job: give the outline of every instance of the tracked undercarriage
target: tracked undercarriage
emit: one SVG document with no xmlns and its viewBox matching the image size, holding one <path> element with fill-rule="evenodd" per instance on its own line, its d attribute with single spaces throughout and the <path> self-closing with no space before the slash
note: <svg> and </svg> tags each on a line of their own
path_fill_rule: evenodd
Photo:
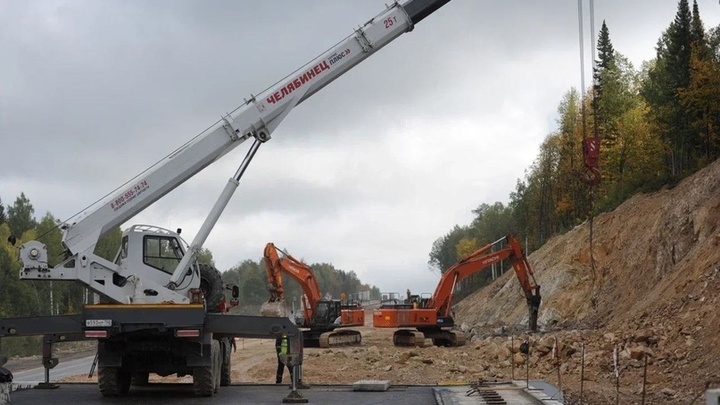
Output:
<svg viewBox="0 0 720 405">
<path fill-rule="evenodd" d="M 460 330 L 454 329 L 437 329 L 433 328 L 420 330 L 404 329 L 397 330 L 393 335 L 393 344 L 396 346 L 409 346 L 426 347 L 426 339 L 431 339 L 433 345 L 437 346 L 452 347 L 463 346 L 466 342 L 466 334 Z"/>
<path fill-rule="evenodd" d="M 361 344 L 362 336 L 359 331 L 347 329 L 321 330 L 311 330 L 303 330 L 303 343 L 304 347 L 313 347 L 326 348 L 346 346 L 357 346 Z"/>
</svg>

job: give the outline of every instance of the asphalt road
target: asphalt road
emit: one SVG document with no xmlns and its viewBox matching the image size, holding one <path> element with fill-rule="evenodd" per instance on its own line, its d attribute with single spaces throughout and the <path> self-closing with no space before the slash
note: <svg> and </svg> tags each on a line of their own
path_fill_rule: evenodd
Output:
<svg viewBox="0 0 720 405">
<path fill-rule="evenodd" d="M 64 361 L 60 360 L 59 364 L 54 368 L 50 370 L 50 382 L 57 381 L 72 376 L 83 374 L 88 374 L 94 360 L 94 356 Z M 45 381 L 45 371 L 43 367 L 39 367 L 20 371 L 15 371 L 10 369 L 13 374 L 13 382 L 17 383 L 36 382 Z"/>
<path fill-rule="evenodd" d="M 281 404 L 290 391 L 286 385 L 257 385 L 221 387 L 218 393 L 210 398 L 199 398 L 193 396 L 191 384 L 156 384 L 146 387 L 132 387 L 128 395 L 115 398 L 102 398 L 95 384 L 61 384 L 58 389 L 44 390 L 31 389 L 11 392 L 12 405 L 41 404 L 66 404 L 81 405 L 102 403 L 111 404 L 144 405 L 148 403 L 173 405 L 192 404 L 243 404 L 272 405 Z M 349 386 L 320 386 L 298 392 L 311 404 L 322 405 L 350 404 L 401 405 L 437 405 L 433 387 L 396 387 L 384 392 L 353 392 Z"/>
</svg>

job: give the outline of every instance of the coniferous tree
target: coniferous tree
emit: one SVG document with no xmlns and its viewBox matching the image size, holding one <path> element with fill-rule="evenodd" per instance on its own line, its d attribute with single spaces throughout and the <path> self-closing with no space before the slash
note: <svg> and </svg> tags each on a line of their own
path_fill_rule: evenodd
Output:
<svg viewBox="0 0 720 405">
<path fill-rule="evenodd" d="M 660 134 L 668 145 L 669 152 L 667 158 L 671 176 L 680 176 L 685 172 L 692 169 L 691 158 L 692 141 L 694 137 L 690 119 L 681 103 L 679 96 L 679 91 L 688 87 L 690 82 L 691 45 L 692 41 L 691 29 L 692 17 L 687 0 L 679 0 L 678 11 L 674 20 L 658 42 L 656 63 L 648 73 L 648 79 L 643 87 L 643 94 L 650 106 Z"/>
<path fill-rule="evenodd" d="M 704 60 L 710 58 L 710 49 L 708 43 L 708 39 L 699 12 L 699 8 L 696 0 L 693 3 L 691 26 L 691 45 L 693 51 L 697 52 L 698 57 Z"/>
<path fill-rule="evenodd" d="M 690 82 L 687 88 L 679 90 L 680 99 L 687 112 L 691 124 L 694 130 L 692 142 L 696 159 L 700 167 L 717 158 L 720 145 L 720 108 L 718 104 L 720 100 L 720 81 L 718 77 L 718 62 L 713 59 L 713 52 L 700 15 L 696 0 L 693 7 L 691 26 L 691 63 Z"/>
<path fill-rule="evenodd" d="M 13 236 L 20 238 L 24 232 L 35 228 L 36 224 L 34 216 L 34 208 L 25 195 L 21 193 L 20 197 L 18 197 L 13 205 L 8 208 L 8 222 Z"/>
<path fill-rule="evenodd" d="M 614 49 L 610 40 L 608 28 L 604 20 L 599 35 L 597 44 L 598 58 L 594 72 L 594 93 L 593 106 L 596 114 L 598 114 L 598 120 L 602 122 L 602 115 L 598 104 L 602 98 L 604 87 L 604 77 L 603 73 L 609 71 L 614 64 L 615 56 Z"/>
</svg>

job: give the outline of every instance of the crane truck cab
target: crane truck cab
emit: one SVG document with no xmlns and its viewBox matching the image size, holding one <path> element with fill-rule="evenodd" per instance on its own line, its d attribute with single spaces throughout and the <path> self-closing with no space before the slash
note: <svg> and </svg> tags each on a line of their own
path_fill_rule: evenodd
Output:
<svg viewBox="0 0 720 405">
<path fill-rule="evenodd" d="M 120 270 L 113 275 L 112 283 L 122 288 L 129 280 L 137 284 L 134 296 L 128 298 L 128 303 L 145 303 L 144 297 L 152 297 L 157 296 L 158 292 L 151 288 L 144 288 L 141 280 L 151 280 L 158 284 L 166 283 L 180 263 L 188 250 L 188 244 L 183 240 L 178 232 L 151 225 L 135 225 L 123 231 L 120 247 L 114 261 Z M 233 291 L 233 298 L 237 298 L 238 291 L 236 287 L 223 284 L 220 272 L 210 265 L 201 263 L 193 263 L 180 280 L 176 291 L 182 291 L 191 296 L 193 291 L 199 291 L 209 311 L 215 311 L 222 301 L 225 288 Z"/>
</svg>

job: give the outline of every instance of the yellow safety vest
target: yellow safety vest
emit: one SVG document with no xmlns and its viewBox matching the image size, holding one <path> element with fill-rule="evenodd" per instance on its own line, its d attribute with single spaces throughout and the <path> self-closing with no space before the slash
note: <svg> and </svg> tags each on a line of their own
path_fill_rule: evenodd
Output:
<svg viewBox="0 0 720 405">
<path fill-rule="evenodd" d="M 288 352 L 288 339 L 286 335 L 283 335 L 281 340 L 280 353 L 283 354 L 287 354 Z"/>
</svg>

